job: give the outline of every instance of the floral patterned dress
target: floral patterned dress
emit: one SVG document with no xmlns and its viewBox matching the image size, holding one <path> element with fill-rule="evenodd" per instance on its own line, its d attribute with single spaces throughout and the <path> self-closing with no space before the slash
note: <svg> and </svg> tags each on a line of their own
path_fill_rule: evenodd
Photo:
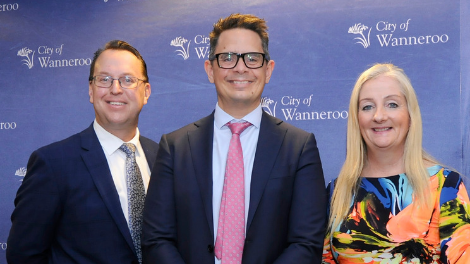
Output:
<svg viewBox="0 0 470 264">
<path fill-rule="evenodd" d="M 379 178 L 362 178 L 359 190 L 354 199 L 347 219 L 340 224 L 331 237 L 327 234 L 324 242 L 323 263 L 413 263 L 424 263 L 428 264 L 445 263 L 470 264 L 470 204 L 467 192 L 460 175 L 437 165 L 429 168 L 431 190 L 432 208 L 413 204 L 412 189 L 405 174 Z M 328 187 L 331 196 L 335 182 L 331 182 Z"/>
</svg>

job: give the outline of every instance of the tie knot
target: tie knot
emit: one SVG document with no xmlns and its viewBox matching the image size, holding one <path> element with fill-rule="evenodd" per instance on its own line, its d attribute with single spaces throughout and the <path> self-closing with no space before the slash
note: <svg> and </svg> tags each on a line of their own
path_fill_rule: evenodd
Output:
<svg viewBox="0 0 470 264">
<path fill-rule="evenodd" d="M 136 147 L 134 144 L 130 143 L 124 143 L 118 148 L 121 150 L 127 155 L 125 156 L 131 156 L 135 153 Z"/>
<path fill-rule="evenodd" d="M 232 134 L 236 134 L 240 135 L 246 128 L 252 125 L 250 122 L 246 122 L 234 123 L 230 122 L 226 124 L 228 126 L 232 133 Z"/>
</svg>

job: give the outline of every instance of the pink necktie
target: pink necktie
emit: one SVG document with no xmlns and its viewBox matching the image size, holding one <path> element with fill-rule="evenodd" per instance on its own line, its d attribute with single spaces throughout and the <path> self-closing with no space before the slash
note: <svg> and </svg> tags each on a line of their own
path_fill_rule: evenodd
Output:
<svg viewBox="0 0 470 264">
<path fill-rule="evenodd" d="M 230 129 L 232 133 L 227 159 L 221 204 L 220 208 L 218 226 L 215 247 L 215 256 L 225 264 L 231 263 L 236 264 L 241 263 L 245 237 L 245 202 L 244 179 L 244 169 L 243 154 L 240 139 L 240 134 L 248 127 L 252 125 L 248 121 L 241 123 L 228 123 L 227 125 Z"/>
</svg>

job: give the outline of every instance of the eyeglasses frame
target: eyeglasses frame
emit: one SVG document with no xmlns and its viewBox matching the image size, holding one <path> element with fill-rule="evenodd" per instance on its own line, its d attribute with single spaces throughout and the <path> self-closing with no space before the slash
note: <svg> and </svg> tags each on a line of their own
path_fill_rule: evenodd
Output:
<svg viewBox="0 0 470 264">
<path fill-rule="evenodd" d="M 117 78 L 113 78 L 112 76 L 96 75 L 89 79 L 90 83 L 92 80 L 96 86 L 100 88 L 104 88 L 109 89 L 113 84 L 115 80 L 118 80 L 118 82 L 121 88 L 124 89 L 135 89 L 137 88 L 139 84 L 138 81 L 141 81 L 145 83 L 148 81 L 140 79 L 134 76 L 124 76 Z M 123 87 L 121 82 L 119 79 L 124 77 L 130 77 L 135 78 L 138 80 L 136 86 L 132 88 L 127 88 Z M 104 77 L 108 77 L 112 79 L 112 80 L 109 87 L 98 86 L 96 83 L 96 77 L 100 77 L 98 76 Z"/>
<path fill-rule="evenodd" d="M 264 61 L 269 61 L 269 58 L 266 58 L 266 54 L 258 52 L 237 53 L 231 52 L 223 52 L 225 53 L 220 53 L 216 54 L 211 58 L 209 58 L 209 61 L 212 61 L 217 60 L 217 65 L 218 63 L 219 68 L 224 69 L 231 69 L 235 68 L 238 64 L 240 58 L 242 58 L 243 61 L 246 67 L 250 69 L 256 69 L 260 68 L 264 66 Z M 219 59 L 219 55 L 220 55 L 223 54 L 235 55 L 237 56 L 237 60 L 234 66 L 230 68 L 221 67 L 220 64 Z M 257 67 L 250 67 L 247 65 L 244 56 L 247 54 L 258 54 L 262 55 L 263 58 L 261 66 Z"/>
</svg>

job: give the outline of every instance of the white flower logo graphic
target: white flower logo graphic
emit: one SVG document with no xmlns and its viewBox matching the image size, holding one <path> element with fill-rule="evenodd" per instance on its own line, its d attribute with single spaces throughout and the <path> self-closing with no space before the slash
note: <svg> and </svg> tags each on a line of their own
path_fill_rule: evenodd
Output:
<svg viewBox="0 0 470 264">
<path fill-rule="evenodd" d="M 34 52 L 26 47 L 24 47 L 24 48 L 18 51 L 17 56 L 19 56 L 26 57 L 26 59 L 21 60 L 25 63 L 22 64 L 28 65 L 27 66 L 30 70 L 33 66 Z M 31 58 L 30 59 L 29 54 L 32 52 Z"/>
<path fill-rule="evenodd" d="M 267 113 L 275 117 L 275 111 L 277 103 L 278 102 L 275 102 L 269 98 L 268 97 L 264 97 L 262 98 L 261 99 L 261 104 L 262 108 L 264 108 Z M 272 104 L 274 103 L 273 109 L 270 108 L 271 103 Z"/>
<path fill-rule="evenodd" d="M 184 60 L 188 59 L 189 57 L 189 50 L 190 42 L 191 42 L 180 36 L 171 41 L 170 45 L 173 46 L 177 47 L 181 47 L 181 49 L 178 49 L 174 52 L 178 52 L 178 55 L 182 56 Z M 188 42 L 186 49 L 185 50 L 184 44 L 186 43 Z"/>
<path fill-rule="evenodd" d="M 348 33 L 355 34 L 359 34 L 362 36 L 360 37 L 353 38 L 359 41 L 357 42 L 355 42 L 360 44 L 365 48 L 366 48 L 370 46 L 370 35 L 371 27 L 370 30 L 367 26 L 360 24 L 362 23 L 358 23 L 353 26 L 349 28 Z M 367 39 L 363 33 L 364 30 L 365 32 L 368 28 L 369 30 L 367 34 Z"/>
<path fill-rule="evenodd" d="M 17 176 L 24 177 L 26 175 L 27 169 L 24 167 L 19 168 L 21 169 L 16 170 L 15 175 Z M 23 181 L 23 177 L 22 179 L 19 181 Z"/>
</svg>

